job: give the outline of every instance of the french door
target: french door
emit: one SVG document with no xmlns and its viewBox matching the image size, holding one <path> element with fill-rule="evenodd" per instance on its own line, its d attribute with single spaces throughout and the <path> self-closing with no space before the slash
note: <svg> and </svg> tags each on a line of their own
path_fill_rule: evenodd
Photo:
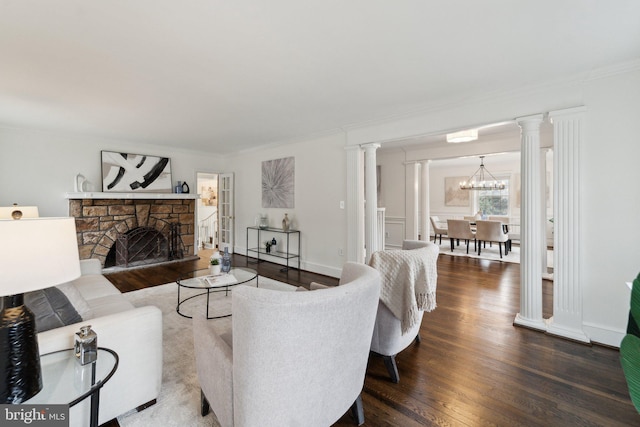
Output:
<svg viewBox="0 0 640 427">
<path fill-rule="evenodd" d="M 228 252 L 233 254 L 234 240 L 234 178 L 233 173 L 222 173 L 219 177 L 219 249 L 222 253 L 226 247 Z"/>
</svg>

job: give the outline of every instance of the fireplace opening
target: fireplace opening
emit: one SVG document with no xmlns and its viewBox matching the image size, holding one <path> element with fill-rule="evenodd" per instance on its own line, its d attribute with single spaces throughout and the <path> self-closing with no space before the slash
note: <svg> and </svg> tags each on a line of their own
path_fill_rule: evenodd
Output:
<svg viewBox="0 0 640 427">
<path fill-rule="evenodd" d="M 184 248 L 178 231 L 180 226 L 178 223 L 172 223 L 169 228 L 169 235 L 165 236 L 162 232 L 150 227 L 137 227 L 125 233 L 118 235 L 107 256 L 105 262 L 105 267 L 124 267 L 126 268 L 169 261 L 169 260 L 180 259 L 184 257 Z"/>
</svg>

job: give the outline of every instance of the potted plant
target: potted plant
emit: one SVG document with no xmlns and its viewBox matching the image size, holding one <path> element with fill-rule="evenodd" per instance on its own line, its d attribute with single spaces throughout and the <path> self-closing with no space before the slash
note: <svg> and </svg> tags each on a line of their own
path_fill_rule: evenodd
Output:
<svg viewBox="0 0 640 427">
<path fill-rule="evenodd" d="M 216 257 L 212 257 L 210 260 L 210 274 L 213 275 L 218 275 L 222 272 L 221 271 L 220 259 Z"/>
</svg>

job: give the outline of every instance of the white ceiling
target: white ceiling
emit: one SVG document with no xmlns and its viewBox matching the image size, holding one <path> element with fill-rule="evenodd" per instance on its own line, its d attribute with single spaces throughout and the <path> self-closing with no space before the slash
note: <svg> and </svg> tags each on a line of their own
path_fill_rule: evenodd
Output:
<svg viewBox="0 0 640 427">
<path fill-rule="evenodd" d="M 0 125 L 69 132 L 224 153 L 270 143 L 294 140 L 360 123 L 406 113 L 438 103 L 561 79 L 640 58 L 640 0 L 437 1 L 431 0 L 233 0 L 112 0 L 99 2 L 83 0 L 0 0 Z"/>
</svg>

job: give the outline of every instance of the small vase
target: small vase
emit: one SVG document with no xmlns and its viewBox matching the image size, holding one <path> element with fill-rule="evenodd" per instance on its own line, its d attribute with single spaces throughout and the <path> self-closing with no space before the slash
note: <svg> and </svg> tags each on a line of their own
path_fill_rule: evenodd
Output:
<svg viewBox="0 0 640 427">
<path fill-rule="evenodd" d="M 219 275 L 221 272 L 221 265 L 219 264 L 217 265 L 210 265 L 210 275 Z"/>
<path fill-rule="evenodd" d="M 286 212 L 282 221 L 282 227 L 283 231 L 288 231 L 290 226 L 290 221 Z"/>
<path fill-rule="evenodd" d="M 222 257 L 221 264 L 221 271 L 224 273 L 229 273 L 231 269 L 231 256 L 228 251 L 228 247 L 225 247 L 224 250 Z"/>
<path fill-rule="evenodd" d="M 268 226 L 268 220 L 267 215 L 260 215 L 260 219 L 259 228 L 262 229 L 266 229 Z"/>
</svg>

